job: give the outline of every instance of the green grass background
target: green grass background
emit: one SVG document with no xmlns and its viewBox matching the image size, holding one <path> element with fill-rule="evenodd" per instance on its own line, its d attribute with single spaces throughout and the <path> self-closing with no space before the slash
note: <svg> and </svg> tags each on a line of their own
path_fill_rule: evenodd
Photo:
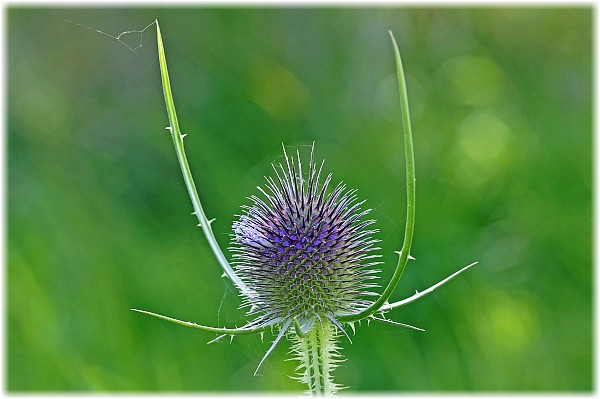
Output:
<svg viewBox="0 0 600 399">
<path fill-rule="evenodd" d="M 351 386 L 351 391 L 590 391 L 592 387 L 592 8 L 404 8 L 391 5 L 379 8 L 248 8 L 64 9 L 12 8 L 7 9 L 8 157 L 7 329 L 7 389 L 14 391 L 297 391 L 304 388 L 288 378 L 296 364 L 286 361 L 287 344 L 279 345 L 256 378 L 251 375 L 274 337 L 244 336 L 225 343 L 205 345 L 214 335 L 171 324 L 129 311 L 132 306 L 210 325 L 242 325 L 246 319 L 236 292 L 224 279 L 195 221 L 169 137 L 157 63 L 154 26 L 140 35 L 122 37 L 133 47 L 143 43 L 139 56 L 106 35 L 69 23 L 65 19 L 114 35 L 160 20 L 177 108 L 193 173 L 219 242 L 226 248 L 232 220 L 270 171 L 270 162 L 281 161 L 281 142 L 293 150 L 315 142 L 317 159 L 326 159 L 325 168 L 366 198 L 380 229 L 385 263 L 382 278 L 390 277 L 402 239 L 405 210 L 404 162 L 392 49 L 387 30 L 395 32 L 406 68 L 416 151 L 417 179 L 417 216 L 413 256 L 393 300 L 407 297 L 477 259 L 481 264 L 433 294 L 389 314 L 395 320 L 426 328 L 424 333 L 377 324 L 359 326 L 351 344 L 341 338 L 342 353 L 349 359 L 336 371 L 336 382 Z"/>
</svg>

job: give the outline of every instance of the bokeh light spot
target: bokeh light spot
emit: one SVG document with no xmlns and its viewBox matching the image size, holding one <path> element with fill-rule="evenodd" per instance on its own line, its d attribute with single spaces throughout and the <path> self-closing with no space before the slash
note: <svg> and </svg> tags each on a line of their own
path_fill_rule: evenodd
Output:
<svg viewBox="0 0 600 399">
<path fill-rule="evenodd" d="M 506 162 L 509 155 L 509 147 L 512 134 L 510 128 L 497 116 L 487 111 L 478 111 L 468 116 L 459 126 L 457 134 L 458 144 L 457 148 L 458 166 L 455 177 L 459 181 L 468 186 L 475 184 L 482 185 L 493 179 L 495 175 L 501 171 Z"/>
<path fill-rule="evenodd" d="M 34 86 L 21 95 L 16 102 L 19 117 L 25 127 L 24 132 L 32 133 L 36 136 L 30 138 L 34 140 L 39 139 L 44 135 L 44 140 L 59 141 L 63 140 L 65 135 L 69 133 L 69 130 L 65 128 L 67 119 L 69 114 L 67 104 L 63 95 L 58 91 L 48 86 L 43 87 L 39 86 Z"/>
<path fill-rule="evenodd" d="M 495 301 L 491 304 L 489 313 L 490 331 L 492 341 L 496 343 L 498 347 L 510 351 L 519 351 L 531 344 L 537 334 L 535 327 L 538 323 L 534 313 L 526 301 L 506 294 L 500 294 L 495 296 Z"/>
<path fill-rule="evenodd" d="M 251 94 L 254 101 L 266 112 L 273 118 L 279 120 L 292 120 L 297 118 L 306 113 L 309 100 L 309 93 L 305 86 L 294 73 L 274 61 L 268 60 L 262 60 L 258 65 L 254 73 L 255 78 L 252 92 Z"/>
<path fill-rule="evenodd" d="M 451 83 L 451 89 L 457 101 L 471 105 L 481 105 L 485 104 L 499 96 L 502 84 L 502 74 L 501 70 L 493 61 L 488 58 L 480 56 L 458 56 L 447 61 L 441 66 L 441 71 Z"/>
</svg>

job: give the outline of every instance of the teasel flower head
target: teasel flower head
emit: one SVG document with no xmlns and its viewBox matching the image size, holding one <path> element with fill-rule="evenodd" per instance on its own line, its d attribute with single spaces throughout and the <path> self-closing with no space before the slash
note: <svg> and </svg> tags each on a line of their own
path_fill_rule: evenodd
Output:
<svg viewBox="0 0 600 399">
<path fill-rule="evenodd" d="M 293 319 L 308 330 L 315 320 L 329 319 L 337 325 L 336 317 L 341 314 L 355 313 L 366 308 L 371 303 L 364 298 L 375 294 L 367 290 L 375 286 L 373 280 L 378 271 L 374 267 L 379 264 L 376 245 L 378 241 L 372 237 L 378 231 L 371 228 L 375 220 L 365 218 L 371 210 L 361 208 L 365 201 L 359 201 L 354 190 L 347 190 L 345 184 L 340 182 L 329 193 L 332 177 L 331 173 L 321 182 L 323 164 L 315 165 L 313 144 L 307 174 L 304 175 L 300 156 L 297 152 L 297 164 L 284 152 L 285 163 L 272 166 L 276 177 L 267 177 L 266 189 L 259 188 L 262 196 L 251 195 L 252 205 L 243 207 L 243 212 L 233 224 L 232 245 L 232 263 L 237 273 L 249 288 L 244 299 L 246 304 L 250 306 L 250 314 L 258 314 L 263 321 Z"/>
</svg>

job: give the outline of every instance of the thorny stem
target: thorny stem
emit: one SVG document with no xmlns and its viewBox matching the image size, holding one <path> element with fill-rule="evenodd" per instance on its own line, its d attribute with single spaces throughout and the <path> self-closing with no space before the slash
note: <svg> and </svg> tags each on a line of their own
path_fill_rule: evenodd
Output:
<svg viewBox="0 0 600 399">
<path fill-rule="evenodd" d="M 405 230 L 404 240 L 397 267 L 390 281 L 381 296 L 367 308 L 360 312 L 354 314 L 341 316 L 337 319 L 341 322 L 347 322 L 356 321 L 369 316 L 377 312 L 385 304 L 392 294 L 396 287 L 403 273 L 410 255 L 410 251 L 414 230 L 416 193 L 415 192 L 415 172 L 414 153 L 409 111 L 407 90 L 401 58 L 395 39 L 391 31 L 389 32 L 393 45 L 395 54 L 398 85 L 400 98 L 404 137 L 406 169 L 407 201 L 407 216 Z"/>
<path fill-rule="evenodd" d="M 211 227 L 211 222 L 206 216 L 200 201 L 194 181 L 188 163 L 184 148 L 183 139 L 185 135 L 181 133 L 178 122 L 171 90 L 164 49 L 158 21 L 156 21 L 159 62 L 164 96 L 170 125 L 167 129 L 170 131 L 187 190 L 193 205 L 195 214 L 213 252 L 220 264 L 226 274 L 242 292 L 248 293 L 249 289 L 239 278 L 232 269 L 225 257 L 217 242 Z"/>
<path fill-rule="evenodd" d="M 311 329 L 309 333 L 303 338 L 298 336 L 294 337 L 295 342 L 293 350 L 297 355 L 296 360 L 300 360 L 300 365 L 297 369 L 303 369 L 301 377 L 299 379 L 309 387 L 308 393 L 312 396 L 329 396 L 337 392 L 339 388 L 338 384 L 333 383 L 331 373 L 336 367 L 338 353 L 335 343 L 335 327 L 329 320 L 323 320 L 323 323 Z"/>
<path fill-rule="evenodd" d="M 307 377 L 309 378 L 309 385 L 311 392 L 314 396 L 319 396 L 325 394 L 326 377 L 324 374 L 328 371 L 320 361 L 323 357 L 322 349 L 320 343 L 322 340 L 322 330 L 314 327 L 305 340 L 306 342 L 306 348 L 307 362 L 309 369 Z"/>
</svg>

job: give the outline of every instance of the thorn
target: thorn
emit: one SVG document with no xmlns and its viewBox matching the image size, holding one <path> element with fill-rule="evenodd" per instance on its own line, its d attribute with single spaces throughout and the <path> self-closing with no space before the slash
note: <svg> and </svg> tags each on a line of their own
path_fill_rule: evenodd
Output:
<svg viewBox="0 0 600 399">
<path fill-rule="evenodd" d="M 402 251 L 394 251 L 394 253 L 396 253 L 400 256 L 402 255 Z M 408 257 L 409 260 L 416 260 L 416 258 L 415 258 L 410 255 Z"/>
<path fill-rule="evenodd" d="M 170 126 L 166 127 L 165 130 L 167 130 L 171 131 L 172 129 L 172 127 Z"/>
<path fill-rule="evenodd" d="M 348 322 L 350 323 L 346 323 L 349 325 L 353 332 L 353 336 L 354 335 L 356 334 L 354 322 Z M 314 141 L 313 144 L 314 146 Z"/>
<path fill-rule="evenodd" d="M 226 334 L 223 334 L 216 337 L 216 338 L 208 342 L 207 344 L 211 344 L 216 342 L 220 340 L 226 336 Z"/>
<path fill-rule="evenodd" d="M 225 272 L 219 277 L 223 278 L 228 277 L 226 273 Z"/>
<path fill-rule="evenodd" d="M 212 218 L 214 219 L 208 220 L 208 225 L 212 225 L 212 224 L 216 219 L 217 218 Z M 197 227 L 202 227 L 202 225 L 203 224 L 199 223 L 198 222 Z M 192 214 L 194 214 L 193 212 Z"/>
<path fill-rule="evenodd" d="M 234 338 L 234 335 L 231 335 L 230 338 L 230 342 L 231 344 Z"/>
<path fill-rule="evenodd" d="M 418 327 L 417 327 L 403 323 L 397 322 L 389 319 L 372 317 L 372 319 L 378 321 L 398 326 L 412 329 L 425 332 L 425 330 Z"/>
<path fill-rule="evenodd" d="M 325 314 L 328 319 L 347 337 L 351 344 L 352 344 L 352 340 L 351 339 L 347 333 L 341 325 L 334 317 L 329 315 L 330 314 Z"/>
</svg>

